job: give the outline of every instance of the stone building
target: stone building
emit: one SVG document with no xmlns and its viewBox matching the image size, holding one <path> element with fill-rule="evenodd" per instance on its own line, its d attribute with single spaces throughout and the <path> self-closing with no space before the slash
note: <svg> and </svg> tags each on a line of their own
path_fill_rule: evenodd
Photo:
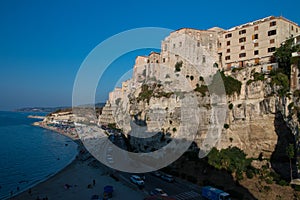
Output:
<svg viewBox="0 0 300 200">
<path fill-rule="evenodd" d="M 280 44 L 287 39 L 296 35 L 300 32 L 300 27 L 295 23 L 287 19 L 282 17 L 277 17 L 271 16 L 258 20 L 234 27 L 228 30 L 222 32 L 219 36 L 218 52 L 222 65 L 221 67 L 226 70 L 230 69 L 233 67 L 243 67 L 255 65 L 271 63 L 272 61 L 270 60 L 276 48 L 280 47 Z"/>
</svg>

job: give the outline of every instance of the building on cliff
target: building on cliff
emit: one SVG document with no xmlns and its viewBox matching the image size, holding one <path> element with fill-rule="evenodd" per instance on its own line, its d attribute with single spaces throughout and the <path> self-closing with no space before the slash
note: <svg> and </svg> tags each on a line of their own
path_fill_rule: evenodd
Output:
<svg viewBox="0 0 300 200">
<path fill-rule="evenodd" d="M 280 47 L 281 43 L 287 39 L 296 35 L 300 33 L 300 27 L 295 23 L 283 17 L 277 17 L 271 16 L 258 20 L 234 27 L 225 31 L 221 32 L 219 36 L 218 53 L 219 54 L 223 69 L 228 70 L 234 67 L 243 67 L 262 64 L 267 64 L 273 62 L 270 60 L 276 48 Z"/>
</svg>

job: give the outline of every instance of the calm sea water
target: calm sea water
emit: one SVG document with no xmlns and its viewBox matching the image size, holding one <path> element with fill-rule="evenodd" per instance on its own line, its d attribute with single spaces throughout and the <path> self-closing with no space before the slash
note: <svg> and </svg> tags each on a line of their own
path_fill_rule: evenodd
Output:
<svg viewBox="0 0 300 200">
<path fill-rule="evenodd" d="M 77 144 L 67 137 L 61 135 L 41 128 L 32 126 L 31 124 L 39 120 L 26 118 L 28 115 L 33 113 L 4 112 L 0 111 L 0 199 L 5 199 L 10 196 L 11 190 L 14 194 L 18 193 L 17 188 L 19 186 L 19 192 L 23 191 L 44 180 L 56 173 L 63 168 L 73 160 L 77 153 Z"/>
</svg>

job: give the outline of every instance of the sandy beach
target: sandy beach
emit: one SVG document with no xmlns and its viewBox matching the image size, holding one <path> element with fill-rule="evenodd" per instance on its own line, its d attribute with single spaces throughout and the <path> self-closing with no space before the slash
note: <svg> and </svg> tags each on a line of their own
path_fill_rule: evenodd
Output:
<svg viewBox="0 0 300 200">
<path fill-rule="evenodd" d="M 18 195 L 9 199 L 16 200 L 32 200 L 43 199 L 58 200 L 74 200 L 91 199 L 92 195 L 96 194 L 101 196 L 102 198 L 104 186 L 109 185 L 114 186 L 113 199 L 143 199 L 146 195 L 141 191 L 134 187 L 129 187 L 121 181 L 113 179 L 110 175 L 113 171 L 100 163 L 92 157 L 90 155 L 84 148 L 79 141 L 71 137 L 73 139 L 79 144 L 79 153 L 75 160 L 61 171 L 49 179 Z M 66 188 L 66 183 L 70 187 Z M 95 185 L 93 184 L 93 180 L 95 181 Z M 65 134 L 63 135 L 70 136 Z"/>
<path fill-rule="evenodd" d="M 84 162 L 76 160 L 56 175 L 48 180 L 36 186 L 31 189 L 31 195 L 26 191 L 15 197 L 10 199 L 19 200 L 35 200 L 39 197 L 40 199 L 47 198 L 51 200 L 75 200 L 90 199 L 93 194 L 97 194 L 99 195 L 103 193 L 103 187 L 107 185 L 112 185 L 114 188 L 113 199 L 143 199 L 144 195 L 141 191 L 130 188 L 125 185 L 119 181 L 119 182 L 108 176 L 108 172 L 102 169 L 95 167 L 89 166 L 84 160 Z M 65 184 L 72 186 L 68 189 L 64 188 Z M 89 183 L 93 188 L 88 188 Z M 93 180 L 95 180 L 95 184 L 93 187 Z"/>
</svg>

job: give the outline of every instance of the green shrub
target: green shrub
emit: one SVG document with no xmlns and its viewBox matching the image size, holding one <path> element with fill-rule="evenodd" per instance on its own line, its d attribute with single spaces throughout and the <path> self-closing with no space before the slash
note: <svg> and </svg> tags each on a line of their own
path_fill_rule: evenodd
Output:
<svg viewBox="0 0 300 200">
<path fill-rule="evenodd" d="M 278 94 L 281 96 L 287 95 L 286 94 L 289 90 L 289 80 L 288 76 L 282 73 L 277 73 L 270 78 L 272 78 L 271 80 L 271 84 L 272 86 L 276 85 L 280 87 L 279 91 L 278 89 Z"/>
<path fill-rule="evenodd" d="M 252 169 L 248 169 L 247 168 L 246 173 L 247 178 L 252 179 L 254 176 L 253 170 Z"/>
<path fill-rule="evenodd" d="M 238 181 L 243 180 L 243 172 L 242 171 L 238 169 L 236 172 L 236 178 Z"/>
<path fill-rule="evenodd" d="M 295 191 L 300 191 L 300 185 L 295 185 L 294 188 Z"/>
<path fill-rule="evenodd" d="M 149 103 L 151 96 L 152 98 L 153 92 L 154 90 L 148 85 L 144 84 L 143 86 L 142 84 L 141 91 L 137 99 L 139 101 L 147 100 L 148 104 Z"/>
<path fill-rule="evenodd" d="M 256 72 L 251 76 L 253 76 L 253 80 L 249 80 L 247 81 L 247 85 L 251 84 L 253 82 L 260 81 L 264 81 L 264 75 L 265 74 Z"/>
<path fill-rule="evenodd" d="M 265 181 L 267 184 L 272 184 L 273 182 L 274 181 L 270 178 L 266 178 Z"/>
<path fill-rule="evenodd" d="M 208 155 L 208 164 L 209 164 L 217 169 L 224 169 L 232 173 L 232 172 L 236 172 L 237 178 L 242 178 L 243 174 L 242 172 L 249 168 L 251 164 L 251 160 L 247 158 L 246 159 L 246 155 L 243 151 L 236 147 L 228 147 L 230 148 L 220 150 L 219 152 L 216 148 L 212 148 L 212 149 Z"/>
<path fill-rule="evenodd" d="M 293 97 L 298 97 L 299 99 L 300 95 L 300 90 L 295 90 L 293 94 L 295 96 Z"/>
<path fill-rule="evenodd" d="M 281 179 L 277 184 L 281 186 L 287 186 L 288 184 L 285 180 Z"/>
<path fill-rule="evenodd" d="M 213 77 L 212 83 L 210 84 L 209 89 L 215 93 L 218 94 L 222 94 L 222 85 L 224 85 L 226 94 L 230 96 L 236 93 L 237 94 L 239 95 L 241 91 L 241 89 L 242 83 L 238 80 L 230 76 L 226 76 L 223 71 L 221 72 L 217 72 Z M 220 79 L 221 76 L 221 81 Z"/>
<path fill-rule="evenodd" d="M 193 90 L 202 94 L 202 98 L 203 97 L 207 94 L 205 93 L 208 92 L 208 87 L 205 85 L 201 85 L 199 88 L 199 85 L 196 85 L 196 88 Z"/>
<path fill-rule="evenodd" d="M 264 191 L 268 192 L 272 189 L 271 188 L 270 186 L 264 186 L 263 189 L 264 187 Z"/>
</svg>

